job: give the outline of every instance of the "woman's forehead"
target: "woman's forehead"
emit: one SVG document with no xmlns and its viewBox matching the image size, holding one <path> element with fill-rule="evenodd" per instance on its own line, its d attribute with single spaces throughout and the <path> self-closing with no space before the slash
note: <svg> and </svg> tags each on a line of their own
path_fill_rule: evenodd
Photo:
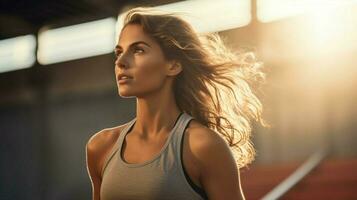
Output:
<svg viewBox="0 0 357 200">
<path fill-rule="evenodd" d="M 136 41 L 144 41 L 149 44 L 153 44 L 154 42 L 143 30 L 142 26 L 138 24 L 130 24 L 126 26 L 125 26 L 121 32 L 119 36 L 118 45 L 124 48 L 132 43 Z"/>
</svg>

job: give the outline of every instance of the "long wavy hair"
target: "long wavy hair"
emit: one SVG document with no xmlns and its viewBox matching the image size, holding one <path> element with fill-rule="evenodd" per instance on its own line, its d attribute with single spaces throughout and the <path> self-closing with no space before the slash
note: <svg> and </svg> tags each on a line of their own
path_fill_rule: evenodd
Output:
<svg viewBox="0 0 357 200">
<path fill-rule="evenodd" d="M 238 167 L 243 167 L 250 163 L 254 160 L 256 152 L 251 141 L 252 128 L 251 121 L 253 119 L 259 122 L 265 127 L 269 126 L 262 118 L 262 104 L 253 91 L 259 87 L 265 80 L 265 74 L 262 70 L 263 63 L 258 62 L 253 53 L 248 51 L 240 52 L 236 52 L 227 48 L 222 39 L 217 33 L 197 33 L 192 26 L 178 15 L 172 12 L 166 12 L 149 7 L 137 7 L 126 11 L 121 31 L 127 24 L 137 24 L 141 25 L 145 33 L 152 37 L 162 48 L 165 58 L 169 60 L 177 60 L 182 66 L 183 70 L 175 78 L 173 85 L 174 94 L 179 108 L 192 116 L 203 125 L 213 130 L 225 139 L 232 151 Z"/>
</svg>

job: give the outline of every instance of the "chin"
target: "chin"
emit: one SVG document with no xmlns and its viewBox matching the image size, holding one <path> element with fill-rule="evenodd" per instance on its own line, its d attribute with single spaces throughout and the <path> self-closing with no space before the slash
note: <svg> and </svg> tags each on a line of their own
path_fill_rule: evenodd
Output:
<svg viewBox="0 0 357 200">
<path fill-rule="evenodd" d="M 122 90 L 119 89 L 118 92 L 119 96 L 123 98 L 127 98 L 135 96 L 134 94 L 128 91 Z"/>
<path fill-rule="evenodd" d="M 124 92 L 118 92 L 119 96 L 123 98 L 128 98 L 134 96 L 134 95 Z"/>
</svg>

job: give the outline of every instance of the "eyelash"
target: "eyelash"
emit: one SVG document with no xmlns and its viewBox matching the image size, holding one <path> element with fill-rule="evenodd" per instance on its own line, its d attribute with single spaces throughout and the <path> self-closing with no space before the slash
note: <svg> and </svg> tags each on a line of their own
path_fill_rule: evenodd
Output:
<svg viewBox="0 0 357 200">
<path fill-rule="evenodd" d="M 115 51 L 115 56 L 118 57 L 122 52 Z M 136 48 L 135 47 L 134 52 L 138 50 L 142 51 L 143 53 L 144 51 L 144 50 L 140 48 Z"/>
</svg>

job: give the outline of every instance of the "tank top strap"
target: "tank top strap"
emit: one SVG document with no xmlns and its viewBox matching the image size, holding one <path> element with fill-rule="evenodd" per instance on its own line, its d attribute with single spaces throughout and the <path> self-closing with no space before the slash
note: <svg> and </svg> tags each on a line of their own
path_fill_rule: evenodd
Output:
<svg viewBox="0 0 357 200">
<path fill-rule="evenodd" d="M 193 117 L 187 113 L 185 112 L 184 111 L 182 118 L 181 123 L 178 128 L 177 131 L 182 135 L 187 126 L 191 119 L 194 119 L 194 117 Z"/>
<path fill-rule="evenodd" d="M 133 119 L 127 123 L 121 131 L 118 138 L 115 143 L 113 147 L 108 155 L 105 159 L 103 163 L 103 166 L 101 172 L 101 177 L 103 177 L 105 168 L 106 168 L 109 162 L 112 158 L 116 152 L 120 148 L 120 144 L 122 144 L 122 142 L 121 142 L 124 138 L 124 137 L 131 127 L 132 127 L 136 120 L 136 118 Z"/>
<path fill-rule="evenodd" d="M 191 119 L 195 119 L 192 116 L 185 112 L 184 111 L 182 118 L 182 119 L 178 125 L 178 127 L 176 131 L 177 133 L 175 137 L 175 140 L 176 152 L 178 156 L 180 153 L 180 146 L 183 134 Z"/>
</svg>

